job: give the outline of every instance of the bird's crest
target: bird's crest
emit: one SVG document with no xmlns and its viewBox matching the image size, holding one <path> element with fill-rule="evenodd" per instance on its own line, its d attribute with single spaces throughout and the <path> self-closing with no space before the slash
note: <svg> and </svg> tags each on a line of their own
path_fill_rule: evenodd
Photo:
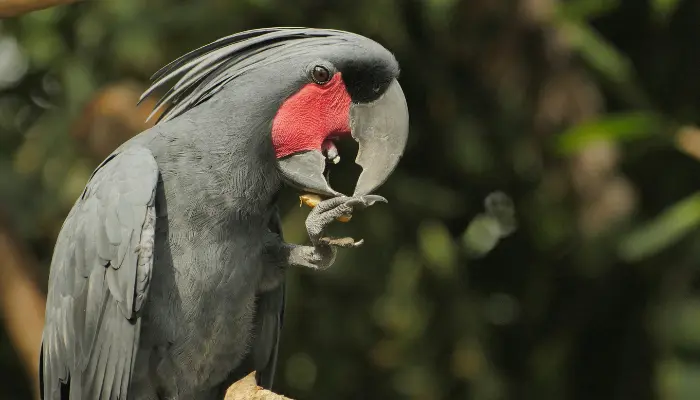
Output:
<svg viewBox="0 0 700 400">
<path fill-rule="evenodd" d="M 151 78 L 152 84 L 141 96 L 139 103 L 179 75 L 179 80 L 160 98 L 147 120 L 151 119 L 162 107 L 167 107 L 157 121 L 167 121 L 197 106 L 217 92 L 226 84 L 247 71 L 298 53 L 299 49 L 298 44 L 308 42 L 313 39 L 313 45 L 338 43 L 356 35 L 351 33 L 337 30 L 306 28 L 281 28 L 277 27 L 245 31 L 222 38 L 183 55 L 160 69 Z"/>
</svg>

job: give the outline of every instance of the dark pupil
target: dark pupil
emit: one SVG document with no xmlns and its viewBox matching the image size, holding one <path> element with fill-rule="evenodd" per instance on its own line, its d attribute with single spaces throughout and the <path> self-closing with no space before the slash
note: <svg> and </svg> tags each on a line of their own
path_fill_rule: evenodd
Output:
<svg viewBox="0 0 700 400">
<path fill-rule="evenodd" d="M 313 71 L 313 76 L 316 81 L 320 83 L 324 83 L 328 81 L 329 77 L 329 71 L 325 68 L 320 66 L 316 66 Z"/>
</svg>

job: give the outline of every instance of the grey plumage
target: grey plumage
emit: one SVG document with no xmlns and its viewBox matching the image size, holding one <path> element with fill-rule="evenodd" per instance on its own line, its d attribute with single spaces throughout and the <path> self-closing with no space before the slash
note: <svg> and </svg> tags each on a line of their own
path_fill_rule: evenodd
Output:
<svg viewBox="0 0 700 400">
<path fill-rule="evenodd" d="M 83 194 L 65 221 L 53 258 L 50 280 L 55 283 L 49 287 L 46 321 L 47 329 L 44 333 L 43 347 L 52 351 L 43 352 L 44 362 L 51 367 L 44 369 L 44 380 L 67 383 L 70 377 L 77 378 L 72 384 L 71 399 L 96 398 L 119 398 L 120 393 L 126 393 L 137 349 L 141 320 L 135 316 L 141 312 L 145 295 L 148 290 L 152 270 L 155 221 L 154 197 L 158 171 L 156 163 L 148 150 L 134 147 L 103 163 L 97 168 Z M 57 398 L 61 386 L 44 387 L 44 398 Z M 71 371 L 83 371 L 84 377 Z"/>
<path fill-rule="evenodd" d="M 321 204 L 306 219 L 312 246 L 284 244 L 275 200 L 283 183 L 271 138 L 271 123 L 283 102 L 309 82 L 307 68 L 321 58 L 347 73 L 346 87 L 353 99 L 374 100 L 382 94 L 383 86 L 397 77 L 399 68 L 390 52 L 371 40 L 347 32 L 302 28 L 268 28 L 228 36 L 179 58 L 155 74 L 153 86 L 143 94 L 148 96 L 176 77 L 180 77 L 155 107 L 168 107 L 157 125 L 123 144 L 97 168 L 69 214 L 58 237 L 52 261 L 41 355 L 41 390 L 43 399 L 209 399 L 219 397 L 231 383 L 256 369 L 259 383 L 269 388 L 273 381 L 284 311 L 284 273 L 289 265 L 326 269 L 335 259 L 335 248 L 319 241 L 325 227 L 339 216 L 372 204 L 380 197 L 333 198 Z"/>
</svg>

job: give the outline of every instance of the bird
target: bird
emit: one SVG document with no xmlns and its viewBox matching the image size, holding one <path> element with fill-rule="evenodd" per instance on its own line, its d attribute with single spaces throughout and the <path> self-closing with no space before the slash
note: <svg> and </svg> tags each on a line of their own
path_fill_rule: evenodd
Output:
<svg viewBox="0 0 700 400">
<path fill-rule="evenodd" d="M 58 236 L 51 261 L 40 360 L 40 394 L 42 399 L 223 399 L 227 387 L 254 370 L 259 385 L 269 389 L 273 384 L 284 314 L 286 270 L 295 267 L 323 270 L 332 266 L 339 248 L 357 248 L 362 242 L 327 237 L 327 227 L 337 219 L 387 199 L 373 193 L 394 171 L 405 149 L 410 124 L 407 103 L 399 82 L 400 67 L 394 55 L 379 43 L 362 35 L 339 30 L 297 27 L 276 27 L 248 30 L 218 39 L 178 58 L 157 71 L 141 99 L 165 91 L 153 110 L 158 122 L 121 145 L 96 167 L 66 218 Z M 281 230 L 278 202 L 284 186 L 323 197 L 304 221 L 311 244 L 301 245 L 285 242 Z M 363 167 L 351 196 L 334 190 L 323 173 L 338 161 L 337 140 L 350 136 L 359 146 L 355 163 Z"/>
</svg>

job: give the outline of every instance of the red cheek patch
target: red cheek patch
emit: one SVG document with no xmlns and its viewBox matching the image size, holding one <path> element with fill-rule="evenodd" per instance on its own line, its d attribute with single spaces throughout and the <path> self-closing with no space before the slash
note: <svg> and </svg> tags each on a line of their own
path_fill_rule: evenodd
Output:
<svg viewBox="0 0 700 400">
<path fill-rule="evenodd" d="M 272 140 L 277 159 L 301 151 L 312 150 L 321 150 L 322 143 L 330 135 L 350 132 L 349 119 L 349 112 L 351 100 L 340 73 L 336 73 L 330 81 L 324 85 L 309 83 L 285 101 L 277 112 L 272 125 Z"/>
</svg>

